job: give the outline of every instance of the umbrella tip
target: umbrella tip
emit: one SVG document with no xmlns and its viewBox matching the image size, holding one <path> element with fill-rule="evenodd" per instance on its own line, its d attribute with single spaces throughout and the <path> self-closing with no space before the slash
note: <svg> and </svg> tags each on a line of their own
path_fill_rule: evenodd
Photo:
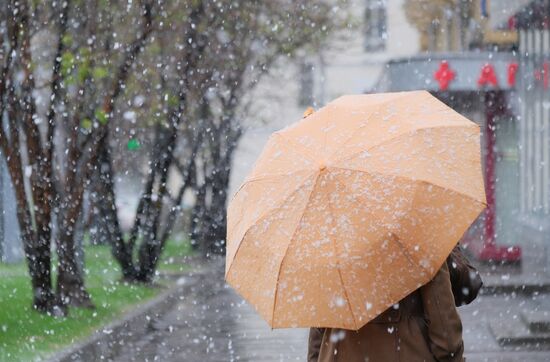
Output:
<svg viewBox="0 0 550 362">
<path fill-rule="evenodd" d="M 311 107 L 307 107 L 303 114 L 303 118 L 305 118 L 314 113 L 315 112 L 314 108 L 310 106 Z"/>
</svg>

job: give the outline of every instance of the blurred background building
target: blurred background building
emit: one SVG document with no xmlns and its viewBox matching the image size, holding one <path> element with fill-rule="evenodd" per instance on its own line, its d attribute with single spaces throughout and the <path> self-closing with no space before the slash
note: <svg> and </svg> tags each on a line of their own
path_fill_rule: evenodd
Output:
<svg viewBox="0 0 550 362">
<path fill-rule="evenodd" d="M 550 143 L 549 135 L 550 107 L 548 88 L 550 81 L 550 38 L 548 30 L 549 0 L 355 0 L 351 2 L 352 16 L 349 27 L 335 37 L 329 46 L 303 55 L 296 64 L 282 64 L 259 93 L 270 102 L 259 107 L 248 130 L 255 137 L 244 137 L 237 155 L 232 184 L 234 189 L 246 174 L 270 133 L 299 119 L 306 106 L 319 107 L 342 94 L 382 91 L 428 90 L 449 105 L 480 125 L 482 133 L 483 162 L 486 184 L 488 208 L 463 239 L 474 257 L 483 261 L 517 262 L 527 258 L 529 265 L 548 266 L 550 238 Z M 536 262 L 531 262 L 530 255 L 538 257 Z"/>
<path fill-rule="evenodd" d="M 427 89 L 443 101 L 481 126 L 482 134 L 483 163 L 485 176 L 488 207 L 476 224 L 471 228 L 464 241 L 475 256 L 480 260 L 521 261 L 521 244 L 526 241 L 520 238 L 521 215 L 520 211 L 519 134 L 518 116 L 521 112 L 518 92 L 520 80 L 518 57 L 518 35 L 514 15 L 528 3 L 519 1 L 410 0 L 405 3 L 406 18 L 419 30 L 422 52 L 412 57 L 389 60 L 386 73 L 378 85 L 378 90 L 395 91 L 419 89 Z"/>
<path fill-rule="evenodd" d="M 353 0 L 351 5 L 352 15 L 349 28 L 334 38 L 330 45 L 316 52 L 314 56 L 309 55 L 303 59 L 301 69 L 306 70 L 305 77 L 300 77 L 300 106 L 320 106 L 344 94 L 355 93 L 363 93 L 373 88 L 383 72 L 387 61 L 393 58 L 411 56 L 417 53 L 420 49 L 420 43 L 419 32 L 407 21 L 403 0 L 386 1 L 382 0 Z M 313 77 L 306 76 L 308 72 L 313 73 Z M 305 74 L 301 70 L 299 75 Z"/>
<path fill-rule="evenodd" d="M 421 47 L 424 52 L 410 59 L 396 59 L 388 62 L 388 71 L 380 88 L 388 90 L 428 89 L 454 108 L 480 124 L 482 131 L 483 156 L 488 204 L 488 209 L 464 239 L 476 257 L 482 260 L 519 261 L 522 257 L 521 249 L 545 259 L 540 261 L 542 265 L 547 265 L 550 200 L 549 124 L 548 81 L 548 61 L 550 41 L 548 30 L 549 1 L 463 1 L 411 1 L 405 3 L 407 17 L 421 33 Z M 404 73 L 411 71 L 416 77 L 403 78 Z"/>
<path fill-rule="evenodd" d="M 420 51 L 420 34 L 406 19 L 404 0 L 350 0 L 350 13 L 349 26 L 335 35 L 327 46 L 304 53 L 297 59 L 281 63 L 268 77 L 261 82 L 256 93 L 245 137 L 242 138 L 235 156 L 231 180 L 230 194 L 234 192 L 249 171 L 271 133 L 300 119 L 305 109 L 310 106 L 318 109 L 331 100 L 345 94 L 362 93 L 373 90 L 386 68 L 386 63 L 393 58 L 412 56 Z"/>
<path fill-rule="evenodd" d="M 274 74 L 258 88 L 257 108 L 235 156 L 231 186 L 233 192 L 245 176 L 271 133 L 300 119 L 307 106 L 318 108 L 341 94 L 401 91 L 425 89 L 479 125 L 481 132 L 482 159 L 488 206 L 464 237 L 463 242 L 482 273 L 489 306 L 485 309 L 478 304 L 461 310 L 462 316 L 471 330 L 466 332 L 468 347 L 498 351 L 503 346 L 508 352 L 528 342 L 538 346 L 550 343 L 548 333 L 535 328 L 543 324 L 550 331 L 550 310 L 543 295 L 550 289 L 550 93 L 550 0 L 355 0 L 351 2 L 352 25 L 336 37 L 329 46 L 316 54 L 304 54 L 297 64 L 282 64 Z M 482 333 L 471 333 L 477 327 Z"/>
</svg>

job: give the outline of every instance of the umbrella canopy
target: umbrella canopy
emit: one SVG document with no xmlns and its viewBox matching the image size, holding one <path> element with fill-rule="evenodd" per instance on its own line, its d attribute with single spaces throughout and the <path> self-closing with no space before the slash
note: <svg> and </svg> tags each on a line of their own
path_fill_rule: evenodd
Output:
<svg viewBox="0 0 550 362">
<path fill-rule="evenodd" d="M 463 234 L 484 208 L 486 203 L 480 160 L 480 128 L 423 90 L 412 92 L 343 96 L 298 122 L 272 135 L 252 171 L 230 202 L 228 216 L 226 279 L 265 319 L 273 328 L 296 327 L 325 327 L 358 329 L 432 278 Z"/>
</svg>

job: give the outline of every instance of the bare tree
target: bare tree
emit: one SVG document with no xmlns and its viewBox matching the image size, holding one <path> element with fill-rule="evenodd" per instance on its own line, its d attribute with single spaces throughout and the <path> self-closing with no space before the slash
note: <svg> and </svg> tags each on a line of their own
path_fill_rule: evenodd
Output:
<svg viewBox="0 0 550 362">
<path fill-rule="evenodd" d="M 26 257 L 32 282 L 35 308 L 50 313 L 57 305 L 93 306 L 85 287 L 83 271 L 78 262 L 79 257 L 75 242 L 75 229 L 82 212 L 82 200 L 89 176 L 96 166 L 104 140 L 109 130 L 109 119 L 115 111 L 114 106 L 123 91 L 133 65 L 145 46 L 153 30 L 153 8 L 156 1 L 143 0 L 130 8 L 123 2 L 106 3 L 102 1 L 37 3 L 25 0 L 3 2 L 0 8 L 3 17 L 2 46 L 2 78 L 0 82 L 0 112 L 4 115 L 0 135 L 0 142 L 15 189 L 18 206 L 18 215 Z M 51 242 L 54 238 L 58 257 L 57 289 L 53 292 L 51 272 Z M 96 20 L 101 17 L 106 18 L 114 13 L 120 15 L 116 32 Z M 53 52 L 44 50 L 44 44 L 55 43 Z M 46 107 L 40 99 L 48 99 L 49 103 Z M 116 41 L 112 39 L 118 32 L 121 36 Z M 69 28 L 80 30 L 73 33 Z"/>
<path fill-rule="evenodd" d="M 31 41 L 34 33 L 45 27 L 38 12 L 45 9 L 32 6 L 29 1 L 9 1 L 2 4 L 2 18 L 6 20 L 2 33 L 4 46 L 2 53 L 3 67 L 0 82 L 0 110 L 3 120 L 0 130 L 0 143 L 15 190 L 17 205 L 17 214 L 22 232 L 22 238 L 33 290 L 33 307 L 41 312 L 52 312 L 59 303 L 53 292 L 51 274 L 51 260 L 50 245 L 52 214 L 51 204 L 55 196 L 52 173 L 52 133 L 55 126 L 50 121 L 56 96 L 59 94 L 59 80 L 53 75 L 50 83 L 51 105 L 47 121 L 43 126 L 46 137 L 42 136 L 37 120 L 36 104 L 32 94 L 36 89 L 33 56 L 31 49 Z M 66 31 L 66 8 L 59 9 L 60 16 L 52 21 L 56 47 L 52 65 L 54 75 L 59 70 L 59 54 L 63 51 L 62 38 Z M 26 177 L 31 187 L 26 189 Z"/>
<path fill-rule="evenodd" d="M 283 0 L 268 2 L 242 2 L 237 7 L 233 1 L 221 1 L 224 15 L 218 26 L 216 36 L 212 38 L 218 53 L 209 58 L 210 66 L 219 74 L 217 84 L 213 91 L 214 95 L 206 106 L 212 110 L 204 150 L 201 155 L 203 168 L 201 180 L 196 180 L 197 190 L 197 197 L 192 216 L 193 224 L 191 236 L 195 244 L 199 246 L 203 254 L 216 253 L 223 253 L 225 248 L 227 195 L 233 155 L 242 133 L 242 121 L 246 116 L 246 101 L 262 77 L 267 74 L 274 64 L 282 58 L 289 58 L 299 49 L 317 50 L 322 45 L 330 31 L 340 27 L 344 24 L 345 12 L 335 12 L 339 5 L 345 8 L 346 2 L 320 1 L 290 1 Z M 219 37 L 220 32 L 225 36 Z"/>
<path fill-rule="evenodd" d="M 102 4 L 96 1 L 83 4 L 92 8 L 74 12 L 74 21 L 85 24 L 85 31 L 71 40 L 73 45 L 67 58 L 66 77 L 71 80 L 74 88 L 74 92 L 65 92 L 63 102 L 69 117 L 59 119 L 64 125 L 65 144 L 61 170 L 64 176 L 60 178 L 59 192 L 61 196 L 59 200 L 60 210 L 58 224 L 61 231 L 58 236 L 59 270 L 57 289 L 61 297 L 72 305 L 90 305 L 90 299 L 84 287 L 84 282 L 76 259 L 75 232 L 77 222 L 82 212 L 83 195 L 89 178 L 98 165 L 109 133 L 110 121 L 114 114 L 116 101 L 122 94 L 133 65 L 146 45 L 149 37 L 153 31 L 153 15 L 155 0 L 142 0 L 129 13 L 124 4 Z M 117 18 L 124 21 L 130 30 L 127 39 L 112 39 L 113 35 L 110 22 L 96 23 L 96 17 L 108 19 L 113 14 L 122 14 L 126 12 L 130 14 L 125 18 Z M 123 34 L 123 28 L 118 29 Z"/>
<path fill-rule="evenodd" d="M 191 216 L 192 238 L 204 256 L 223 251 L 225 232 L 225 209 L 232 156 L 242 132 L 241 123 L 244 113 L 243 98 L 253 90 L 259 79 L 277 59 L 291 55 L 298 49 L 308 46 L 313 47 L 324 39 L 330 30 L 339 25 L 340 18 L 331 12 L 333 2 L 316 2 L 313 6 L 306 1 L 246 2 L 223 1 L 219 2 L 198 1 L 184 6 L 180 1 L 170 1 L 167 6 L 177 18 L 164 18 L 165 28 L 157 37 L 159 51 L 156 64 L 160 65 L 156 82 L 161 93 L 166 96 L 160 107 L 165 118 L 158 121 L 153 127 L 154 138 L 145 185 L 137 210 L 134 224 L 128 240 L 124 241 L 121 232 L 116 233 L 115 255 L 122 266 L 124 277 L 131 280 L 150 281 L 153 276 L 159 257 L 180 212 L 183 195 L 188 188 L 193 187 L 196 200 Z M 182 179 L 179 187 L 173 195 L 168 188 L 170 174 Z M 132 260 L 134 247 L 139 249 L 138 260 Z M 113 194 L 111 210 L 116 210 Z M 174 36 L 174 29 L 184 37 Z"/>
<path fill-rule="evenodd" d="M 108 199 L 111 224 L 113 254 L 121 266 L 125 280 L 148 282 L 153 278 L 160 255 L 175 219 L 175 211 L 180 203 L 186 188 L 189 177 L 185 177 L 182 187 L 175 197 L 169 194 L 168 185 L 169 172 L 175 161 L 175 154 L 185 123 L 189 116 L 188 108 L 188 95 L 193 87 L 202 88 L 200 84 L 195 83 L 200 60 L 204 55 L 207 44 L 200 29 L 206 26 L 208 20 L 205 3 L 201 2 L 187 3 L 185 7 L 179 7 L 179 3 L 169 3 L 168 9 L 178 16 L 164 18 L 166 26 L 158 31 L 157 38 L 159 50 L 154 59 L 162 68 L 155 78 L 160 92 L 163 96 L 159 103 L 164 118 L 153 125 L 154 138 L 149 158 L 149 168 L 145 177 L 144 188 L 140 198 L 133 228 L 127 240 L 124 239 L 116 218 L 116 208 L 113 181 L 114 173 L 109 149 L 104 150 L 102 162 L 105 170 L 102 179 L 104 193 L 109 195 Z M 169 209 L 167 225 L 165 224 L 163 209 L 167 204 Z M 137 261 L 132 257 L 137 249 Z M 173 35 L 176 29 L 180 35 Z"/>
<path fill-rule="evenodd" d="M 0 133 L 0 143 L 16 191 L 18 211 L 37 309 L 50 312 L 57 305 L 93 306 L 85 285 L 76 230 L 83 217 L 85 195 L 95 198 L 96 219 L 101 221 L 115 258 L 121 266 L 125 280 L 148 282 L 153 278 L 163 249 L 181 213 L 183 196 L 191 191 L 196 195 L 190 222 L 192 238 L 204 256 L 224 250 L 227 191 L 233 153 L 242 134 L 242 121 L 246 114 L 245 100 L 261 78 L 278 59 L 292 56 L 295 50 L 317 46 L 338 23 L 333 1 L 201 1 L 166 0 L 59 2 L 44 4 L 23 0 L 8 0 L 0 8 L 5 19 L 1 57 L 0 106 L 4 118 Z M 140 125 L 131 125 L 145 135 L 148 150 L 141 159 L 146 161 L 143 185 L 132 230 L 128 236 L 123 235 L 117 215 L 115 180 L 116 173 L 113 151 L 124 127 L 121 111 L 134 108 L 130 99 L 145 91 L 147 107 L 139 108 Z M 59 258 L 56 294 L 51 284 L 51 239 Z M 33 40 L 54 45 L 46 56 L 31 47 Z M 46 106 L 37 99 L 47 99 Z"/>
</svg>

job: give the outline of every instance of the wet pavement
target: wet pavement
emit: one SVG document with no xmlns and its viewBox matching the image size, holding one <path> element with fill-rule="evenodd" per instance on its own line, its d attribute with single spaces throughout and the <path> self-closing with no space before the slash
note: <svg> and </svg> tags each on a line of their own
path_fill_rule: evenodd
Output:
<svg viewBox="0 0 550 362">
<path fill-rule="evenodd" d="M 271 361 L 285 361 L 298 360 L 304 356 L 305 331 L 271 331 L 263 320 L 257 318 L 252 308 L 242 301 L 223 281 L 223 272 L 219 265 L 215 265 L 216 271 L 189 277 L 185 282 L 191 284 L 182 289 L 182 293 L 173 307 L 160 319 L 151 324 L 148 334 L 138 341 L 127 344 L 113 359 L 117 361 Z"/>
<path fill-rule="evenodd" d="M 84 353 L 75 353 L 60 360 L 64 362 L 75 361 L 89 362 L 102 360 L 123 362 L 131 361 L 305 361 L 307 338 L 307 330 L 272 330 L 223 280 L 223 260 L 219 259 L 195 272 L 177 280 L 178 290 L 170 296 L 170 305 L 159 318 L 153 318 L 147 323 L 133 331 L 126 330 L 106 336 L 92 346 L 87 346 Z"/>
<path fill-rule="evenodd" d="M 526 295 L 511 293 L 512 294 L 480 295 L 471 305 L 459 307 L 463 328 L 463 336 L 465 347 L 465 354 L 467 362 L 474 361 L 479 362 L 484 361 L 488 362 L 497 361 L 501 362 L 522 361 L 550 361 L 550 346 L 547 342 L 541 343 L 534 340 L 527 343 L 518 344 L 510 343 L 502 347 L 497 340 L 498 336 L 507 335 L 510 330 L 521 332 L 525 329 L 520 320 L 523 313 L 530 313 L 537 310 L 541 311 L 550 309 L 550 299 L 548 294 Z"/>
<path fill-rule="evenodd" d="M 135 328 L 110 335 L 95 344 L 95 348 L 86 348 L 86 352 L 63 359 L 65 361 L 172 361 L 305 361 L 307 338 L 307 330 L 273 330 L 229 287 L 223 281 L 223 259 L 201 267 L 197 271 L 179 279 L 177 290 L 171 294 L 168 305 L 157 318 L 152 318 Z M 509 295 L 482 295 L 471 305 L 459 308 L 463 321 L 467 361 L 550 361 L 550 346 L 542 344 L 500 346 L 495 337 L 495 333 L 491 326 L 497 322 L 496 333 L 517 326 L 523 312 L 550 309 L 550 299 L 547 294 L 523 295 L 513 293 Z M 497 321 L 503 323 L 499 328 Z"/>
</svg>

